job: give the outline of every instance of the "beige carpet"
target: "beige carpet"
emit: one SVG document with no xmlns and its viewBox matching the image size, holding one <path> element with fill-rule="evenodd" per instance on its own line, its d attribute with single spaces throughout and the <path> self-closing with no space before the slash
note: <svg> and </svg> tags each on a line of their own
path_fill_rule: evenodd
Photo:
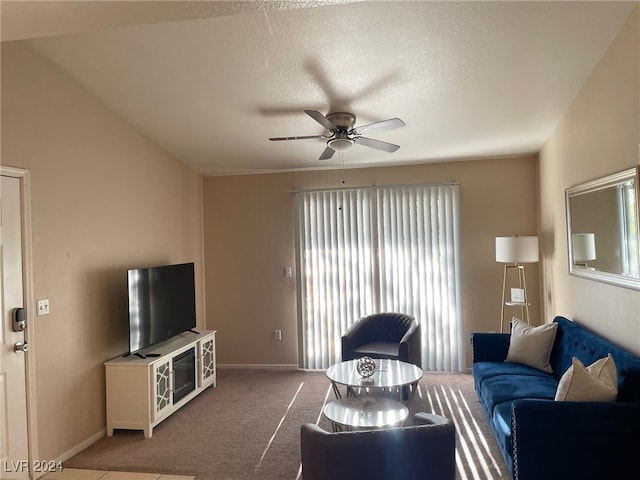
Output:
<svg viewBox="0 0 640 480">
<path fill-rule="evenodd" d="M 64 467 L 190 475 L 196 475 L 198 480 L 296 480 L 300 472 L 299 430 L 302 423 L 316 423 L 330 431 L 330 423 L 320 415 L 324 402 L 333 398 L 330 382 L 322 372 L 252 370 L 219 370 L 217 389 L 208 389 L 155 428 L 153 437 L 145 440 L 141 431 L 116 430 L 114 436 L 103 438 L 65 463 Z M 428 373 L 423 376 L 411 412 L 424 411 L 445 415 L 455 422 L 457 430 L 457 480 L 496 480 L 511 479 L 474 392 L 471 375 Z"/>
</svg>

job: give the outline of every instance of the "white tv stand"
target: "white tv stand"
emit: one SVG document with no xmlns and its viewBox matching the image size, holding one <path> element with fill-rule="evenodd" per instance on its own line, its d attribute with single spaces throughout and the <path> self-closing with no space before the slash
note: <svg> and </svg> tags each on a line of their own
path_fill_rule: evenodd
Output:
<svg viewBox="0 0 640 480">
<path fill-rule="evenodd" d="M 105 363 L 106 375 L 106 411 L 107 435 L 112 436 L 115 429 L 143 430 L 145 438 L 151 438 L 154 427 L 196 396 L 210 386 L 216 387 L 215 331 L 204 331 L 200 333 L 186 332 L 164 342 L 151 346 L 141 353 L 145 358 L 134 355 L 115 358 Z M 174 402 L 176 376 L 173 364 L 176 358 L 193 349 L 195 355 L 194 388 L 182 398 Z"/>
</svg>

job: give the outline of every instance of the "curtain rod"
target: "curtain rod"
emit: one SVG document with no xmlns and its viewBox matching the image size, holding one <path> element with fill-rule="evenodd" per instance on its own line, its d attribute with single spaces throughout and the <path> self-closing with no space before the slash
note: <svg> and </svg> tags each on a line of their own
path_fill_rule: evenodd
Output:
<svg viewBox="0 0 640 480">
<path fill-rule="evenodd" d="M 299 193 L 320 192 L 342 191 L 346 190 L 367 189 L 372 189 L 394 187 L 409 187 L 426 186 L 430 187 L 441 186 L 458 186 L 460 183 L 454 180 L 449 182 L 424 183 L 410 184 L 399 184 L 377 185 L 354 186 L 350 187 L 319 188 L 309 189 L 293 189 L 289 192 L 293 194 Z"/>
</svg>

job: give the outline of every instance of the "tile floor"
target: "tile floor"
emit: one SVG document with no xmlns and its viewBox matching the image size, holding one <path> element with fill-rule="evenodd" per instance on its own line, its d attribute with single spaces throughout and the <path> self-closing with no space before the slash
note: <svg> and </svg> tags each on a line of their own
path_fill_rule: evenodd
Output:
<svg viewBox="0 0 640 480">
<path fill-rule="evenodd" d="M 194 480 L 195 476 L 170 475 L 166 475 L 151 473 L 120 472 L 114 471 L 86 470 L 69 468 L 64 468 L 62 471 L 50 472 L 40 478 L 44 480 Z"/>
</svg>

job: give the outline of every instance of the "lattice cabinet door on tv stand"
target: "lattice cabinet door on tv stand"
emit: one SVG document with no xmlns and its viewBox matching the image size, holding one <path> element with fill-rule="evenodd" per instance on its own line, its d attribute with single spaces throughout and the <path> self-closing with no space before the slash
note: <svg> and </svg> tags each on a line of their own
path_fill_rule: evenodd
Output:
<svg viewBox="0 0 640 480">
<path fill-rule="evenodd" d="M 186 332 L 162 343 L 151 346 L 141 353 L 145 358 L 134 355 L 115 358 L 105 363 L 106 375 L 106 409 L 107 435 L 111 437 L 116 429 L 143 430 L 145 438 L 151 438 L 154 427 L 207 388 L 216 385 L 215 331 L 204 331 L 199 333 Z"/>
</svg>

